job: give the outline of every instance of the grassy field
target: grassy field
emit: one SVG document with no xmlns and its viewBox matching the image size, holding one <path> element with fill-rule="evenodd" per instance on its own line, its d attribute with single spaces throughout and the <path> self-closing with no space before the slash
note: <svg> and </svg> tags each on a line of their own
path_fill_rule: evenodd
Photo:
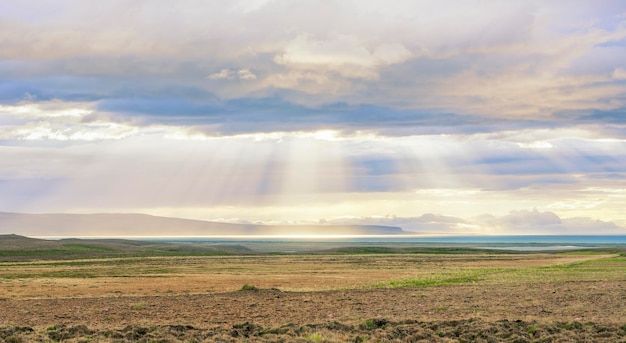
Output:
<svg viewBox="0 0 626 343">
<path fill-rule="evenodd" d="M 205 256 L 163 256 L 31 261 L 0 262 L 0 291 L 4 298 L 44 297 L 48 296 L 63 297 L 168 294 L 219 292 L 235 291 L 245 284 L 252 284 L 261 288 L 275 288 L 286 291 L 320 291 L 325 290 L 400 287 L 426 287 L 459 284 L 490 284 L 603 280 L 625 280 L 626 257 L 617 252 L 605 251 L 601 253 L 595 251 L 570 253 L 488 254 L 479 251 L 473 253 L 441 254 L 437 253 L 401 254 L 277 255 Z M 50 288 L 54 288 L 56 293 L 50 294 Z"/>
<path fill-rule="evenodd" d="M 98 341 L 172 341 L 201 342 L 223 341 L 378 342 L 431 341 L 439 342 L 484 341 L 536 342 L 569 341 L 626 342 L 626 251 L 618 249 L 588 250 L 564 252 L 518 253 L 463 248 L 344 248 L 305 254 L 256 254 L 245 249 L 238 251 L 212 247 L 204 249 L 119 242 L 58 242 L 51 244 L 28 240 L 29 249 L 3 249 L 0 265 L 0 334 L 0 342 L 55 341 L 79 342 Z M 70 249 L 73 253 L 54 258 L 58 252 Z"/>
</svg>

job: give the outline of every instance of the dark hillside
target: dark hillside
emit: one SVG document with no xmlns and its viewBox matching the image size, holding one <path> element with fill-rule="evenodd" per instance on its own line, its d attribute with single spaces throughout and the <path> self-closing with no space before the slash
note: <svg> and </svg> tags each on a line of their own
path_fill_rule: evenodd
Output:
<svg viewBox="0 0 626 343">
<path fill-rule="evenodd" d="M 7 235 L 0 235 L 0 261 L 7 261 L 38 260 L 57 259 L 92 258 L 138 256 L 202 255 L 235 255 L 250 254 L 254 252 L 248 248 L 236 245 L 221 245 L 174 243 L 163 243 L 116 239 L 76 239 L 48 240 L 31 238 L 12 234 Z"/>
</svg>

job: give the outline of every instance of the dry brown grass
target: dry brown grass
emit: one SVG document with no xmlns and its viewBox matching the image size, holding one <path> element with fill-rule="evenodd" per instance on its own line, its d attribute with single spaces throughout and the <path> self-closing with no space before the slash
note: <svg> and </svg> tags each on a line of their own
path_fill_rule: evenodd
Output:
<svg viewBox="0 0 626 343">
<path fill-rule="evenodd" d="M 245 284 L 251 284 L 264 289 L 275 288 L 286 291 L 312 291 L 379 286 L 388 281 L 459 275 L 475 272 L 484 272 L 483 282 L 490 280 L 494 282 L 520 281 L 497 271 L 515 271 L 519 274 L 528 269 L 527 278 L 533 278 L 536 268 L 557 266 L 605 258 L 612 255 L 521 254 L 505 255 L 466 254 L 458 255 L 434 255 L 316 255 L 199 257 L 159 257 L 56 261 L 0 263 L 0 294 L 7 298 L 126 296 L 226 292 L 238 290 Z"/>
<path fill-rule="evenodd" d="M 200 342 L 229 341 L 270 342 L 343 342 L 347 341 L 384 342 L 424 341 L 433 342 L 484 341 L 532 342 L 565 341 L 619 342 L 626 340 L 626 257 L 618 254 L 479 254 L 321 255 L 126 258 L 0 263 L 0 341 L 129 342 L 171 341 Z M 243 284 L 253 286 L 247 291 L 241 291 Z"/>
</svg>

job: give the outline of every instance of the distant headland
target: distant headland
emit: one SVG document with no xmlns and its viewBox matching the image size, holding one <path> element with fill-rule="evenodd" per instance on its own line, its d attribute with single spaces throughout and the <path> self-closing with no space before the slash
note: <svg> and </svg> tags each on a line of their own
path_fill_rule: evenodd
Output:
<svg viewBox="0 0 626 343">
<path fill-rule="evenodd" d="M 111 214 L 107 213 L 93 214 L 29 214 L 0 212 L 0 234 L 16 234 L 30 236 L 198 236 L 278 235 L 395 235 L 408 234 L 402 228 L 390 226 L 365 225 L 268 225 L 227 223 L 156 216 L 141 214 Z"/>
</svg>

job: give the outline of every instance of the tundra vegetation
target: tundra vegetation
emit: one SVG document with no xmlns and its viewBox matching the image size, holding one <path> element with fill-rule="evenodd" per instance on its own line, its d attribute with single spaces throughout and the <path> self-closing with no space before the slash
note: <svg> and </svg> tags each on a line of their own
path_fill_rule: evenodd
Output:
<svg viewBox="0 0 626 343">
<path fill-rule="evenodd" d="M 58 341 L 69 342 L 109 341 L 260 342 L 404 342 L 408 341 L 457 342 L 483 341 L 536 342 L 574 341 L 626 342 L 626 252 L 619 247 L 562 252 L 541 252 L 525 253 L 463 247 L 345 248 L 294 254 L 261 254 L 242 247 L 173 245 L 127 241 L 44 241 L 3 237 L 0 256 L 0 342 Z"/>
</svg>

